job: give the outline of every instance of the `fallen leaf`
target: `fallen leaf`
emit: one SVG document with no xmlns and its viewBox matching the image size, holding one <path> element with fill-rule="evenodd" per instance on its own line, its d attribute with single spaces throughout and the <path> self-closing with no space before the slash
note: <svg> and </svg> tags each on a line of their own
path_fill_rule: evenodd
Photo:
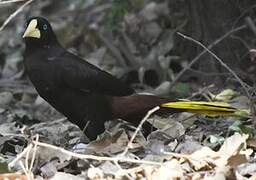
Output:
<svg viewBox="0 0 256 180">
<path fill-rule="evenodd" d="M 173 159 L 163 164 L 157 171 L 153 172 L 152 177 L 152 179 L 169 179 L 182 178 L 184 176 L 184 172 L 185 173 L 180 164 L 176 159 Z"/>
<path fill-rule="evenodd" d="M 59 179 L 64 180 L 84 180 L 85 178 L 86 177 L 81 177 L 70 174 L 63 172 L 58 172 L 56 173 L 55 174 L 52 178 L 48 179 L 50 180 L 61 180 Z"/>
<path fill-rule="evenodd" d="M 104 175 L 104 172 L 99 168 L 89 168 L 87 174 L 88 178 L 91 179 L 103 179 Z"/>
<path fill-rule="evenodd" d="M 248 139 L 249 135 L 247 134 L 243 134 L 235 133 L 234 135 L 226 139 L 225 141 L 218 152 L 220 157 L 220 158 L 215 161 L 216 165 L 219 167 L 221 167 L 229 165 L 229 161 L 228 160 L 234 156 L 238 156 L 241 155 L 242 150 L 246 147 L 246 140 Z M 238 162 L 231 161 L 232 163 L 239 164 Z M 239 157 L 238 161 L 242 160 Z"/>
<path fill-rule="evenodd" d="M 212 100 L 221 101 L 227 102 L 228 101 L 233 98 L 236 94 L 236 92 L 231 89 L 226 89 L 224 90 L 218 94 L 216 95 L 215 95 L 211 93 L 209 93 L 209 94 L 212 99 Z"/>
</svg>

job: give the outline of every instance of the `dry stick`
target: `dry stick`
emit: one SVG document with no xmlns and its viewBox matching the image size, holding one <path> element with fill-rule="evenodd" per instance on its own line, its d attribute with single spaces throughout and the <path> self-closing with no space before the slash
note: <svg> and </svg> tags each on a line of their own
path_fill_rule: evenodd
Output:
<svg viewBox="0 0 256 180">
<path fill-rule="evenodd" d="M 132 64 L 132 67 L 137 67 L 139 66 L 139 62 L 138 61 L 134 55 L 134 53 L 132 51 L 132 42 L 123 30 L 121 32 L 121 39 L 124 40 L 120 42 L 120 49 L 124 55 L 130 63 L 131 66 Z"/>
<path fill-rule="evenodd" d="M 0 1 L 0 5 L 2 5 L 12 3 L 26 1 L 24 0 L 7 0 L 5 1 Z"/>
<path fill-rule="evenodd" d="M 63 153 L 71 156 L 74 157 L 81 159 L 88 159 L 100 161 L 110 161 L 114 162 L 116 161 L 125 162 L 129 162 L 139 164 L 145 164 L 152 165 L 161 166 L 162 163 L 151 161 L 139 160 L 126 158 L 118 157 L 108 157 L 92 155 L 88 155 L 71 152 L 62 148 L 52 145 L 45 143 L 33 141 L 33 144 L 43 147 L 46 147 L 52 149 L 57 150 Z"/>
<path fill-rule="evenodd" d="M 29 171 L 32 175 L 32 170 L 34 163 L 36 155 L 37 147 L 37 145 L 35 145 L 33 151 L 33 153 L 30 165 Z M 39 136 L 40 135 L 36 134 L 36 142 L 40 141 L 39 140 Z"/>
<path fill-rule="evenodd" d="M 180 72 L 174 79 L 171 83 L 170 85 L 170 89 L 172 89 L 176 83 L 186 71 L 192 67 L 192 65 L 193 65 L 199 60 L 201 56 L 205 54 L 208 51 L 205 49 L 199 54 L 181 71 Z M 223 40 L 232 34 L 248 27 L 246 25 L 242 25 L 244 26 L 241 26 L 235 29 L 233 29 L 222 36 L 216 40 L 206 48 L 209 50 L 211 49 L 218 44 Z"/>
<path fill-rule="evenodd" d="M 129 142 L 128 143 L 126 147 L 121 156 L 126 154 L 131 146 L 132 146 L 132 143 L 139 131 L 142 127 L 142 126 L 149 117 L 155 112 L 161 108 L 158 106 L 154 108 L 150 110 L 149 110 L 145 117 L 144 117 L 136 129 L 136 130 L 133 135 Z"/>
<path fill-rule="evenodd" d="M 25 167 L 24 165 L 23 171 L 24 171 L 26 175 L 29 180 L 31 179 L 32 180 L 34 176 L 31 170 L 32 170 L 33 164 L 34 164 L 35 154 L 37 146 L 35 144 L 34 148 L 32 147 L 26 152 L 25 163 Z M 30 166 L 29 167 L 29 163 L 30 153 L 32 149 L 33 153 Z M 36 140 L 37 142 L 39 137 L 37 133 L 36 138 Z M 20 161 L 20 165 L 23 165 L 22 161 L 20 159 L 19 163 Z"/>
<path fill-rule="evenodd" d="M 256 7 L 256 3 L 255 5 L 253 5 L 248 8 L 244 10 L 243 11 L 235 20 L 232 24 L 232 29 L 234 29 L 234 28 L 238 23 L 241 19 L 243 16 L 244 18 L 246 14 L 250 11 Z"/>
<path fill-rule="evenodd" d="M 28 172 L 29 163 L 28 160 L 29 162 L 29 157 L 30 153 L 33 148 L 32 147 L 26 152 L 25 161 L 25 168 Z"/>
<path fill-rule="evenodd" d="M 173 156 L 179 158 L 181 158 L 190 159 L 190 155 L 176 153 L 174 152 L 167 152 L 165 150 L 163 154 Z M 194 160 L 194 159 L 193 158 L 193 160 Z M 198 161 L 198 160 L 197 159 L 197 161 Z"/>
<path fill-rule="evenodd" d="M 240 84 L 245 92 L 250 101 L 251 104 L 252 114 L 255 114 L 255 110 L 252 100 L 251 96 L 246 87 L 245 84 L 231 68 L 226 64 L 215 54 L 200 42 L 179 32 L 178 31 L 178 35 L 182 36 L 183 38 L 191 41 L 197 44 L 203 48 L 210 54 L 225 68 L 233 75 Z"/>
<path fill-rule="evenodd" d="M 119 168 L 118 173 L 120 171 L 124 171 L 124 169 L 119 165 L 117 161 L 115 161 L 114 164 Z M 123 175 L 126 177 L 130 180 L 134 180 L 133 179 L 129 174 L 125 174 L 127 175 Z M 116 175 L 115 176 L 116 178 Z"/>
<path fill-rule="evenodd" d="M 116 57 L 118 61 L 116 62 L 120 65 L 124 67 L 127 67 L 125 60 L 122 56 L 118 48 L 115 47 L 108 39 L 103 36 L 100 32 L 96 31 L 99 38 L 106 46 L 110 51 L 114 57 Z"/>
<path fill-rule="evenodd" d="M 9 166 L 10 168 L 14 167 L 17 162 L 26 155 L 27 152 L 31 150 L 30 149 L 34 146 L 31 144 L 30 144 L 22 151 L 24 152 L 22 152 L 16 156 L 16 158 L 8 164 L 8 168 Z"/>
<path fill-rule="evenodd" d="M 24 172 L 28 180 L 29 180 L 33 179 L 30 177 L 28 172 L 27 171 L 27 170 L 21 160 L 20 159 L 19 164 Z"/>
<path fill-rule="evenodd" d="M 248 96 L 249 98 L 250 96 L 250 95 L 248 91 L 247 90 L 247 89 L 244 84 L 245 84 L 232 69 L 226 64 L 215 54 L 204 45 L 200 42 L 194 39 L 179 32 L 176 33 L 185 39 L 189 40 L 197 44 L 203 48 L 210 54 L 224 67 L 234 76 L 243 88 L 246 93 Z"/>
<path fill-rule="evenodd" d="M 6 19 L 0 28 L 0 32 L 4 29 L 9 22 L 18 14 L 28 5 L 32 2 L 34 1 L 32 0 L 30 0 L 28 1 L 21 6 L 13 13 Z"/>
<path fill-rule="evenodd" d="M 30 153 L 31 149 L 32 151 L 33 145 L 31 144 L 29 144 L 14 160 L 8 164 L 9 169 L 10 168 L 14 167 L 17 162 L 18 162 L 20 166 L 25 174 L 28 180 L 32 180 L 33 179 L 33 175 L 31 170 L 28 167 L 28 161 Z M 21 159 L 22 158 L 24 157 L 25 155 L 25 166 L 23 163 Z M 31 162 L 32 164 L 33 166 L 33 158 Z"/>
<path fill-rule="evenodd" d="M 250 29 L 254 34 L 255 36 L 256 34 L 256 27 L 254 21 L 250 18 L 252 17 L 247 16 L 245 19 L 245 21 Z"/>
</svg>

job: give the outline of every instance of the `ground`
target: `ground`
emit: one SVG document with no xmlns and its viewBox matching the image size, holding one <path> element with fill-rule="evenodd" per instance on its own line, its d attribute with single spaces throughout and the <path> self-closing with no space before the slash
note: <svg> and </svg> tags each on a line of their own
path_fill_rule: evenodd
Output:
<svg viewBox="0 0 256 180">
<path fill-rule="evenodd" d="M 41 1 L 6 1 L 0 1 L 0 67 L 0 161 L 0 177 L 17 176 L 24 178 L 83 179 L 87 177 L 91 179 L 138 179 L 142 178 L 169 179 L 181 178 L 190 179 L 252 179 L 256 177 L 255 158 L 255 112 L 254 101 L 255 61 L 255 6 L 253 2 L 207 1 L 159 1 L 139 0 L 131 1 L 109 0 L 105 1 L 89 0 Z M 21 38 L 26 19 L 31 16 L 44 16 L 50 21 L 62 45 L 72 52 L 116 76 L 135 88 L 137 92 L 146 92 L 165 97 L 212 101 L 225 101 L 238 108 L 250 111 L 250 115 L 241 117 L 208 117 L 186 113 L 178 113 L 166 118 L 153 116 L 144 119 L 154 124 L 158 129 L 147 138 L 143 137 L 139 127 L 134 127 L 119 119 L 106 125 L 107 131 L 95 141 L 89 143 L 85 135 L 39 96 L 26 76 L 23 65 L 24 43 Z"/>
</svg>

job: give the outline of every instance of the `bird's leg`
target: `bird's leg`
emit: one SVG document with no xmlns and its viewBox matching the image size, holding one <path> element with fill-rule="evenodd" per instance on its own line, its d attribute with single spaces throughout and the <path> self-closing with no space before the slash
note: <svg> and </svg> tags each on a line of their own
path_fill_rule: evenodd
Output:
<svg viewBox="0 0 256 180">
<path fill-rule="evenodd" d="M 142 126 L 142 129 L 141 130 L 145 138 L 146 137 L 147 138 L 151 133 L 152 132 L 158 129 L 156 128 L 150 123 L 146 121 Z M 136 124 L 133 123 L 134 126 L 135 124 L 136 128 L 139 124 L 140 123 Z"/>
<path fill-rule="evenodd" d="M 99 134 L 103 133 L 105 129 L 104 122 L 105 121 L 94 119 L 96 118 L 89 118 L 93 120 L 85 121 L 83 121 L 87 123 L 83 123 L 83 126 L 79 126 L 80 128 L 84 133 L 90 140 L 95 140 Z M 88 119 L 87 117 L 86 119 Z"/>
</svg>

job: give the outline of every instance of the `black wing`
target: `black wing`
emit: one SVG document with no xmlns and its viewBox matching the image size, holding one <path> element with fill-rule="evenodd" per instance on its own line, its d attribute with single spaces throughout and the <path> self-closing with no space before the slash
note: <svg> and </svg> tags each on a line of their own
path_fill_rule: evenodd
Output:
<svg viewBox="0 0 256 180">
<path fill-rule="evenodd" d="M 70 53 L 66 53 L 60 57 L 64 59 L 62 59 L 62 77 L 64 81 L 69 87 L 80 90 L 86 92 L 100 93 L 108 95 L 117 96 L 123 96 L 130 95 L 134 93 L 134 90 L 128 86 L 123 82 L 110 74 L 102 70 L 80 58 Z"/>
</svg>

